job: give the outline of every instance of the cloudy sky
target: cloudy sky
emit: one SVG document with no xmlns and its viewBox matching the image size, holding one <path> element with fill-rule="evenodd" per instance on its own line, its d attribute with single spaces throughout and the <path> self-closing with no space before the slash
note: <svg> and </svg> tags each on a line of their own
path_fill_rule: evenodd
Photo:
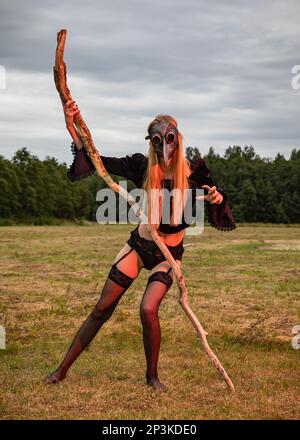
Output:
<svg viewBox="0 0 300 440">
<path fill-rule="evenodd" d="M 288 157 L 292 148 L 300 148 L 300 89 L 296 90 L 291 87 L 293 65 L 300 65 L 300 0 L 209 1 L 205 0 L 77 0 L 67 1 L 45 0 L 10 1 L 0 0 L 0 66 L 0 141 L 0 154 L 10 158 L 18 148 L 25 147 L 42 159 L 48 154 L 68 163 L 72 160 L 69 148 L 70 138 L 65 126 L 60 100 L 53 82 L 53 67 L 57 32 L 64 27 L 68 30 L 65 58 L 67 64 L 69 87 L 90 129 L 96 144 L 104 155 L 120 156 L 139 151 L 147 154 L 147 143 L 144 139 L 148 123 L 158 113 L 172 114 L 178 121 L 186 146 L 197 146 L 204 155 L 211 145 L 222 155 L 228 145 L 253 145 L 260 156 L 273 157 L 279 152 Z"/>
</svg>

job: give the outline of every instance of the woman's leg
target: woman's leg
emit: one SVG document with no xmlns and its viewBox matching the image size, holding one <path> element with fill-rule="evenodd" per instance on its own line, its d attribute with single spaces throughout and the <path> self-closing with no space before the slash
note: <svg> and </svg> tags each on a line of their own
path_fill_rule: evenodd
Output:
<svg viewBox="0 0 300 440">
<path fill-rule="evenodd" d="M 153 268 L 149 275 L 147 286 L 141 302 L 140 313 L 143 329 L 143 339 L 147 365 L 146 378 L 147 384 L 152 386 L 155 389 L 166 389 L 165 385 L 159 382 L 157 368 L 160 346 L 161 336 L 161 332 L 158 314 L 158 310 L 161 302 L 167 292 L 171 286 L 173 281 L 173 271 L 166 260 Z M 177 263 L 179 264 L 182 262 L 177 259 Z"/>
<path fill-rule="evenodd" d="M 80 328 L 73 341 L 66 355 L 58 369 L 48 376 L 45 382 L 47 384 L 59 382 L 64 379 L 69 368 L 80 354 L 89 344 L 93 339 L 101 327 L 111 316 L 122 296 L 129 287 L 133 281 L 138 275 L 143 265 L 141 260 L 137 253 L 127 243 L 116 257 L 109 274 L 105 282 L 100 298 L 98 302 L 90 314 Z"/>
</svg>

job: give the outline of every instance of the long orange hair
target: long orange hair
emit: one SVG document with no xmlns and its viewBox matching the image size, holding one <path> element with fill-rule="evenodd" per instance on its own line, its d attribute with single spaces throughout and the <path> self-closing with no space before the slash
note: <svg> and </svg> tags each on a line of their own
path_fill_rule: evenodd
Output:
<svg viewBox="0 0 300 440">
<path fill-rule="evenodd" d="M 146 173 L 146 178 L 144 182 L 143 187 L 147 194 L 148 208 L 148 221 L 153 229 L 157 229 L 160 223 L 162 216 L 162 199 L 161 195 L 163 174 L 163 170 L 159 162 L 150 138 L 149 142 L 148 159 L 148 167 Z M 172 214 L 170 224 L 175 225 L 183 212 L 184 206 L 184 201 L 185 189 L 189 188 L 188 178 L 190 166 L 189 161 L 184 157 L 183 146 L 183 137 L 180 132 L 178 135 L 178 142 L 179 144 L 172 157 L 169 165 L 174 182 L 174 196 L 172 202 Z M 148 134 L 150 134 L 152 127 L 156 124 L 163 122 L 172 123 L 177 129 L 177 121 L 172 117 L 168 115 L 157 115 L 151 122 L 148 127 Z M 159 190 L 154 192 L 150 190 Z"/>
</svg>

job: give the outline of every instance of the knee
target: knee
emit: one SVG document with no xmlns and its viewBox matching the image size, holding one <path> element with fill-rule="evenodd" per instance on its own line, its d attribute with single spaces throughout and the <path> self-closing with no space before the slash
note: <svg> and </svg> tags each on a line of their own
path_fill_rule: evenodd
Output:
<svg viewBox="0 0 300 440">
<path fill-rule="evenodd" d="M 101 299 L 96 305 L 91 313 L 91 317 L 96 320 L 100 320 L 104 318 L 108 319 L 110 317 L 114 310 L 116 306 L 116 304 L 114 303 L 109 304 L 104 302 L 101 302 Z"/>
<path fill-rule="evenodd" d="M 140 308 L 140 315 L 142 322 L 150 322 L 158 318 L 158 309 L 155 305 L 142 302 Z"/>
</svg>

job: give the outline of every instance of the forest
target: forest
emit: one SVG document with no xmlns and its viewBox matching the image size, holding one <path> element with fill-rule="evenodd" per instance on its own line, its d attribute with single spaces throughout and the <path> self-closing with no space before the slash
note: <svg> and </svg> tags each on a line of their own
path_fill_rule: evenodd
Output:
<svg viewBox="0 0 300 440">
<path fill-rule="evenodd" d="M 65 221 L 96 221 L 95 213 L 100 203 L 96 201 L 96 192 L 107 185 L 96 174 L 74 183 L 69 180 L 67 176 L 68 167 L 66 163 L 60 163 L 53 157 L 47 157 L 42 161 L 25 148 L 19 148 L 10 161 L 0 154 L 0 225 L 25 224 L 58 224 Z M 245 222 L 280 223 L 289 224 L 300 223 L 300 149 L 293 149 L 288 160 L 279 152 L 274 159 L 260 157 L 255 151 L 254 146 L 229 146 L 221 157 L 211 146 L 206 155 L 202 156 L 211 170 L 214 181 L 227 193 L 228 201 L 236 222 L 241 223 Z M 201 157 L 198 147 L 187 147 L 185 151 L 188 159 Z M 133 182 L 128 182 L 128 191 L 134 187 Z M 116 180 L 124 179 L 113 176 Z"/>
</svg>

